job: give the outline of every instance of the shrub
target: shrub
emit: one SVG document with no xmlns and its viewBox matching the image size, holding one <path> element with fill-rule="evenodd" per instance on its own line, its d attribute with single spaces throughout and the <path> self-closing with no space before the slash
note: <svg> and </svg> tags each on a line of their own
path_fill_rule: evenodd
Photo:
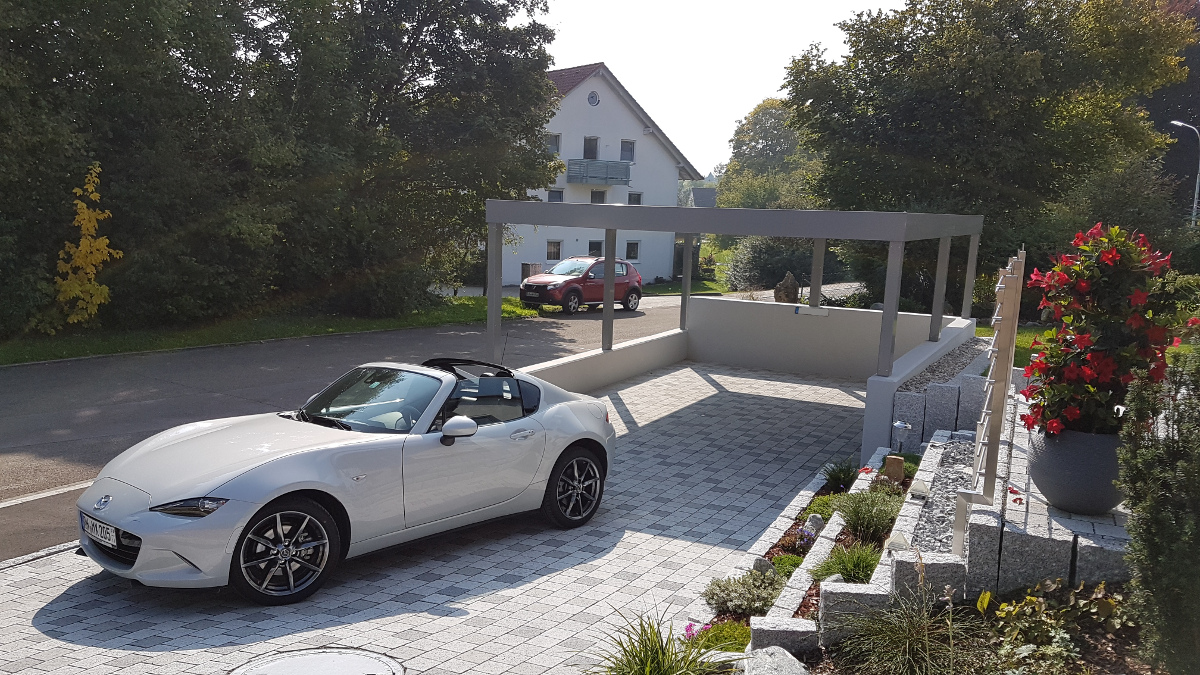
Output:
<svg viewBox="0 0 1200 675">
<path fill-rule="evenodd" d="M 838 625 L 850 634 L 834 653 L 839 669 L 863 675 L 955 675 L 968 672 L 988 672 L 993 659 L 989 643 L 991 636 L 987 626 L 980 618 L 939 602 L 926 590 L 911 596 L 900 594 L 894 595 L 886 608 L 851 613 L 839 618 Z"/>
<path fill-rule="evenodd" d="M 362 271 L 349 282 L 330 296 L 327 305 L 328 311 L 339 314 L 368 318 L 391 318 L 432 307 L 443 301 L 428 290 L 432 279 L 424 269 L 410 268 Z"/>
<path fill-rule="evenodd" d="M 826 481 L 826 486 L 834 492 L 847 492 L 859 475 L 859 467 L 856 460 L 852 455 L 841 460 L 827 464 L 820 470 Z"/>
<path fill-rule="evenodd" d="M 803 556 L 790 554 L 783 554 L 775 557 L 771 561 L 775 568 L 777 574 L 786 580 L 790 577 L 795 570 L 801 565 L 804 559 Z"/>
<path fill-rule="evenodd" d="M 786 272 L 791 271 L 798 281 L 805 285 L 812 266 L 812 240 L 782 237 L 749 236 L 744 238 L 738 245 L 725 268 L 725 279 L 730 289 L 736 291 L 772 288 L 785 278 Z"/>
<path fill-rule="evenodd" d="M 890 531 L 903 503 L 902 497 L 882 492 L 861 492 L 842 496 L 837 503 L 837 510 L 842 514 L 846 524 L 846 529 L 859 541 L 877 544 L 881 544 Z"/>
<path fill-rule="evenodd" d="M 914 478 L 919 468 L 920 463 L 922 460 L 922 455 L 910 453 L 898 453 L 898 455 L 904 459 L 904 478 L 909 479 Z"/>
<path fill-rule="evenodd" d="M 895 496 L 903 496 L 905 492 L 902 485 L 882 475 L 878 475 L 872 482 L 869 488 L 869 492 L 874 493 L 880 493 Z"/>
<path fill-rule="evenodd" d="M 813 577 L 819 581 L 835 574 L 841 574 L 846 583 L 868 583 L 881 557 L 881 551 L 873 546 L 857 542 L 848 547 L 840 546 L 834 548 L 829 557 L 813 570 Z"/>
<path fill-rule="evenodd" d="M 622 615 L 626 625 L 607 635 L 608 645 L 595 654 L 599 662 L 584 672 L 594 675 L 644 675 L 652 673 L 658 675 L 705 675 L 727 671 L 730 665 L 730 660 L 713 659 L 709 649 L 702 641 L 676 638 L 669 626 L 664 630 L 662 619 L 641 615 L 635 622 Z"/>
<path fill-rule="evenodd" d="M 1131 538 L 1127 557 L 1133 577 L 1132 598 L 1134 612 L 1142 626 L 1141 636 L 1148 656 L 1174 674 L 1196 672 L 1196 655 L 1200 653 L 1200 581 L 1194 562 L 1200 560 L 1200 373 L 1200 341 L 1192 340 L 1192 352 L 1181 354 L 1167 372 L 1166 381 L 1159 383 L 1140 378 L 1131 389 L 1119 456 L 1120 474 L 1118 484 L 1132 513 L 1126 528 Z"/>
<path fill-rule="evenodd" d="M 731 614 L 739 616 L 764 616 L 777 598 L 786 583 L 786 578 L 776 574 L 764 574 L 751 570 L 743 576 L 712 580 L 704 590 L 702 596 L 711 609 L 718 614 Z"/>
<path fill-rule="evenodd" d="M 726 621 L 707 626 L 697 631 L 691 639 L 698 642 L 703 649 L 736 652 L 743 652 L 751 639 L 751 630 L 749 626 L 736 621 Z"/>
<path fill-rule="evenodd" d="M 1021 392 L 1030 402 L 1029 412 L 1020 416 L 1026 427 L 1056 434 L 1065 429 L 1093 433 L 1117 433 L 1121 425 L 1113 406 L 1123 403 L 1134 369 L 1148 369 L 1152 378 L 1160 381 L 1165 374 L 1165 354 L 1169 327 L 1174 321 L 1174 308 L 1159 276 L 1169 265 L 1170 256 L 1152 250 L 1145 236 L 1099 225 L 1074 237 L 1075 252 L 1054 257 L 1054 266 L 1043 274 L 1035 268 L 1027 285 L 1043 288 L 1043 318 L 1056 324 L 1031 344 L 1035 350 L 1042 347 L 1024 373 L 1038 379 Z"/>
<path fill-rule="evenodd" d="M 794 534 L 787 534 L 781 537 L 777 545 L 786 551 L 802 556 L 806 554 L 811 548 L 816 539 L 816 535 L 808 530 L 804 529 L 800 529 Z"/>
<path fill-rule="evenodd" d="M 813 498 L 809 505 L 800 515 L 797 520 L 805 520 L 810 515 L 815 513 L 821 516 L 823 520 L 827 522 L 832 516 L 834 509 L 833 499 L 835 495 L 822 495 Z"/>
</svg>

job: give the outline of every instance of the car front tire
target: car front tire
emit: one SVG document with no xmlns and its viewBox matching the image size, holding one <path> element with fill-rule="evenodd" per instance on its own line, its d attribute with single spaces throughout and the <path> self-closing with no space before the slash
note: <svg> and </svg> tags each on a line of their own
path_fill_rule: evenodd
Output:
<svg viewBox="0 0 1200 675">
<path fill-rule="evenodd" d="M 569 446 L 561 455 L 550 475 L 541 509 L 543 514 L 553 525 L 562 529 L 571 529 L 586 524 L 596 513 L 603 497 L 604 473 L 601 463 L 594 452 L 583 446 Z"/>
<path fill-rule="evenodd" d="M 240 536 L 231 562 L 230 583 L 246 599 L 262 605 L 284 605 L 302 601 L 318 590 L 336 570 L 341 558 L 341 534 L 336 522 L 327 510 L 313 500 L 300 497 L 284 497 L 265 506 L 252 517 Z"/>
<path fill-rule="evenodd" d="M 564 313 L 570 315 L 576 313 L 579 309 L 582 302 L 582 298 L 578 291 L 569 291 L 563 301 L 562 307 Z"/>
<path fill-rule="evenodd" d="M 627 294 L 622 304 L 627 311 L 634 311 L 639 307 L 641 295 L 638 290 L 630 290 Z"/>
</svg>

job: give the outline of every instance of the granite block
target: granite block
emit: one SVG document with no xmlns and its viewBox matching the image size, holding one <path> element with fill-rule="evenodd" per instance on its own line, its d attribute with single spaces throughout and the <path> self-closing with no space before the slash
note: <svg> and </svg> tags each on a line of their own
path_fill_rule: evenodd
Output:
<svg viewBox="0 0 1200 675">
<path fill-rule="evenodd" d="M 932 437 L 933 433 L 938 430 L 956 430 L 959 402 L 959 387 L 955 385 L 939 384 L 934 383 L 928 385 L 925 394 L 925 402 L 924 429 L 922 439 L 928 442 Z"/>
<path fill-rule="evenodd" d="M 976 375 L 964 375 L 960 377 L 959 388 L 958 420 L 957 429 L 974 432 L 984 406 L 984 389 L 988 378 Z"/>
<path fill-rule="evenodd" d="M 1132 576 L 1124 558 L 1126 551 L 1126 541 L 1103 536 L 1084 537 L 1080 536 L 1077 542 L 1077 552 L 1074 582 L 1085 581 L 1089 586 L 1101 581 L 1112 582 L 1128 581 Z"/>
<path fill-rule="evenodd" d="M 904 449 L 913 448 L 919 445 L 921 440 L 925 440 L 924 431 L 924 424 L 926 403 L 924 394 L 915 392 L 897 392 L 894 397 L 892 421 L 903 421 L 911 425 L 912 429 L 908 432 L 904 442 Z M 900 442 L 893 429 L 891 440 L 891 449 L 897 452 L 901 451 Z"/>
</svg>

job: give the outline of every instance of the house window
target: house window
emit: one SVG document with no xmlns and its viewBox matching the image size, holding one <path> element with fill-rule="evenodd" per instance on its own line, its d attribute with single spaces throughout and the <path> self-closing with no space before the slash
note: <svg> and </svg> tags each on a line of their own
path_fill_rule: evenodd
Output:
<svg viewBox="0 0 1200 675">
<path fill-rule="evenodd" d="M 620 159 L 623 161 L 633 162 L 635 156 L 634 152 L 635 142 L 631 140 L 621 140 L 621 154 Z"/>
<path fill-rule="evenodd" d="M 599 257 L 603 255 L 603 240 L 591 240 L 588 244 L 588 255 L 594 257 Z"/>
<path fill-rule="evenodd" d="M 547 261 L 554 261 L 561 260 L 561 249 L 562 241 L 547 241 L 546 256 Z"/>
<path fill-rule="evenodd" d="M 584 152 L 583 159 L 598 159 L 598 137 L 585 137 L 584 142 Z"/>
<path fill-rule="evenodd" d="M 564 201 L 564 191 L 560 189 L 558 190 L 548 190 L 548 196 L 547 201 L 554 203 L 560 203 Z"/>
<path fill-rule="evenodd" d="M 556 155 L 560 153 L 561 145 L 561 134 L 545 134 L 545 146 L 548 153 Z"/>
<path fill-rule="evenodd" d="M 591 200 L 590 200 L 592 204 L 602 204 L 606 203 L 606 191 L 602 190 L 592 190 L 591 193 Z"/>
<path fill-rule="evenodd" d="M 642 193 L 634 192 L 629 192 L 627 202 L 630 205 L 642 205 Z"/>
<path fill-rule="evenodd" d="M 627 241 L 626 244 L 625 258 L 631 261 L 635 261 L 639 260 L 640 248 L 640 241 Z"/>
</svg>

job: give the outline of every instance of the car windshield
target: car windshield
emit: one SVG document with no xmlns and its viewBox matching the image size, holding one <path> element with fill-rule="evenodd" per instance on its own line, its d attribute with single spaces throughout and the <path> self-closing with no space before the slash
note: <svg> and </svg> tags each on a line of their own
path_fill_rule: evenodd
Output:
<svg viewBox="0 0 1200 675">
<path fill-rule="evenodd" d="M 441 380 L 428 375 L 388 368 L 357 368 L 343 376 L 300 410 L 302 419 L 357 431 L 399 432 L 407 433 L 429 406 L 441 385 Z"/>
<path fill-rule="evenodd" d="M 553 267 L 548 273 L 552 274 L 570 276 L 581 276 L 591 265 L 591 261 L 579 260 L 564 260 Z"/>
</svg>

